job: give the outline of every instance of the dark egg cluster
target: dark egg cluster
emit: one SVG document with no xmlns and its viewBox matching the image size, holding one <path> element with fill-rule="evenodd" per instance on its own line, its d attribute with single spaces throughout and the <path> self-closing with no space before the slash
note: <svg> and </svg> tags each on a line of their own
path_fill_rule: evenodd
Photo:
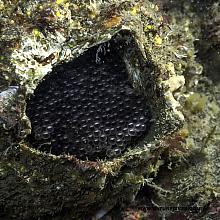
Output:
<svg viewBox="0 0 220 220">
<path fill-rule="evenodd" d="M 54 68 L 52 72 L 46 76 L 38 86 L 28 102 L 27 107 L 27 116 L 31 119 L 32 131 L 29 140 L 33 147 L 45 152 L 49 152 L 56 155 L 65 154 L 69 154 L 74 155 L 78 158 L 83 159 L 87 158 L 91 160 L 116 157 L 130 147 L 142 136 L 149 131 L 151 115 L 145 101 L 144 96 L 135 92 L 128 79 L 125 64 L 118 54 L 110 53 L 99 63 L 96 62 L 93 52 L 88 51 L 73 61 Z"/>
</svg>

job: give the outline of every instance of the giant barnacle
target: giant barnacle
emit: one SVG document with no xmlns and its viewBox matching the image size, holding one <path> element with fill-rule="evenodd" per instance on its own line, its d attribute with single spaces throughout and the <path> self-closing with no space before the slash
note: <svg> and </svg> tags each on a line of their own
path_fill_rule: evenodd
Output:
<svg viewBox="0 0 220 220">
<path fill-rule="evenodd" d="M 146 179 L 152 174 L 152 168 L 158 170 L 157 163 L 164 149 L 163 138 L 177 130 L 184 120 L 172 93 L 183 85 L 184 79 L 180 71 L 176 75 L 174 66 L 179 66 L 179 60 L 170 52 L 174 49 L 170 42 L 168 30 L 161 26 L 161 16 L 154 5 L 147 1 L 141 1 L 139 6 L 128 1 L 116 4 L 111 1 L 79 1 L 63 3 L 59 1 L 42 2 L 36 1 L 19 2 L 18 8 L 28 9 L 26 21 L 32 23 L 27 27 L 18 26 L 20 40 L 15 48 L 2 47 L 9 60 L 0 68 L 5 76 L 4 81 L 0 75 L 0 81 L 5 83 L 0 95 L 0 147 L 1 195 L 0 208 L 3 214 L 21 219 L 31 219 L 54 216 L 58 212 L 71 212 L 71 218 L 78 219 L 93 215 L 96 210 L 103 206 L 108 208 L 120 201 L 132 199 Z M 55 26 L 53 21 L 45 26 L 39 23 L 39 10 L 47 11 L 49 7 L 54 14 L 59 24 Z M 4 41 L 8 40 L 6 28 L 5 30 Z M 5 74 L 6 69 L 11 74 Z"/>
</svg>

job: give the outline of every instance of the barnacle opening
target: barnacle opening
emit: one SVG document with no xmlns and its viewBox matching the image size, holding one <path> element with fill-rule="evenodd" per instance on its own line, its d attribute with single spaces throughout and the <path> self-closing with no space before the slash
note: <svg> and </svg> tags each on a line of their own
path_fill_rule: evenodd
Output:
<svg viewBox="0 0 220 220">
<path fill-rule="evenodd" d="M 92 160 L 110 158 L 114 158 L 120 155 L 131 147 L 135 147 L 138 141 L 142 140 L 149 132 L 151 128 L 152 110 L 153 101 L 150 95 L 145 95 L 153 90 L 150 81 L 147 86 L 142 86 L 146 79 L 142 79 L 142 73 L 147 74 L 146 69 L 149 73 L 152 67 L 148 64 L 142 62 L 141 53 L 137 48 L 137 44 L 131 34 L 126 31 L 117 34 L 110 40 L 90 48 L 78 57 L 67 63 L 63 63 L 53 68 L 52 72 L 46 75 L 38 85 L 33 94 L 27 102 L 27 108 L 26 112 L 32 124 L 32 133 L 28 136 L 28 140 L 34 148 L 44 152 L 51 153 L 56 155 L 67 154 L 73 155 L 80 159 L 87 159 Z"/>
</svg>

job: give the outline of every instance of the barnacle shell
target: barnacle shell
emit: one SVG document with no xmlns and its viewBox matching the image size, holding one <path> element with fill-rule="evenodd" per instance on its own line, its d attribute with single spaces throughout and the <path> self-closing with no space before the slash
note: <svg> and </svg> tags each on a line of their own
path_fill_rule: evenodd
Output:
<svg viewBox="0 0 220 220">
<path fill-rule="evenodd" d="M 184 84 L 184 78 L 181 73 L 177 76 L 174 69 L 165 68 L 169 62 L 179 63 L 175 56 L 169 56 L 169 44 L 162 43 L 170 40 L 166 38 L 158 46 L 152 33 L 143 31 L 149 20 L 159 34 L 161 26 L 161 16 L 156 6 L 149 2 L 138 3 L 139 10 L 133 13 L 133 4 L 126 1 L 113 3 L 107 1 L 92 3 L 85 1 L 78 3 L 64 2 L 58 4 L 54 2 L 41 5 L 38 1 L 20 4 L 22 10 L 17 12 L 20 16 L 20 20 L 12 22 L 11 30 L 6 29 L 1 38 L 5 43 L 8 36 L 18 44 L 3 49 L 8 58 L 0 68 L 7 70 L 8 76 L 4 78 L 4 82 L 8 82 L 11 86 L 18 86 L 17 91 L 12 87 L 4 88 L 0 93 L 1 121 L 1 150 L 0 167 L 2 186 L 0 190 L 1 198 L 0 205 L 6 215 L 12 215 L 19 219 L 27 219 L 53 214 L 66 209 L 70 210 L 71 216 L 75 218 L 88 214 L 101 207 L 110 207 L 120 200 L 131 200 L 144 182 L 144 176 L 148 176 L 151 172 L 150 166 L 155 163 L 163 149 L 160 145 L 160 139 L 174 132 L 182 125 L 183 117 L 178 108 L 179 104 L 172 94 Z M 42 81 L 58 65 L 62 66 L 78 57 L 91 48 L 95 48 L 99 45 L 97 52 L 101 50 L 104 44 L 107 45 L 113 38 L 118 45 L 123 44 L 121 56 L 125 65 L 126 73 L 134 90 L 142 93 L 152 113 L 151 125 L 146 135 L 131 148 L 128 146 L 126 151 L 117 157 L 105 158 L 93 158 L 94 160 L 87 160 L 76 155 L 46 153 L 33 147 L 27 137 L 31 134 L 33 125 L 26 114 L 26 107 L 31 95 Z M 16 110 L 12 111 L 8 98 L 3 97 L 10 97 Z M 168 29 L 164 28 L 160 38 L 165 37 Z M 42 18 L 41 10 L 48 13 L 43 14 L 48 17 Z M 24 26 L 19 28 L 19 22 L 23 22 Z M 46 23 L 41 23 L 43 18 Z M 12 30 L 17 30 L 16 35 Z M 9 24 L 7 19 L 5 25 Z"/>
</svg>

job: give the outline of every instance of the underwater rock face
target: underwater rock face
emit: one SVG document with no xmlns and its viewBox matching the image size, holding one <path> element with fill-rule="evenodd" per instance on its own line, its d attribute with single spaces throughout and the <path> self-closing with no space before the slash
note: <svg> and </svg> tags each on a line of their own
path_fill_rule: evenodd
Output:
<svg viewBox="0 0 220 220">
<path fill-rule="evenodd" d="M 150 127 L 151 114 L 147 105 L 143 94 L 139 94 L 134 90 L 129 82 L 125 64 L 119 50 L 114 48 L 118 46 L 113 44 L 105 49 L 106 45 L 100 45 L 89 50 L 74 60 L 54 68 L 52 72 L 46 76 L 38 86 L 27 104 L 27 115 L 30 119 L 32 124 L 32 133 L 29 137 L 30 143 L 39 150 L 57 155 L 64 154 L 69 154 L 74 155 L 78 158 L 92 160 L 97 159 L 112 158 L 116 157 L 130 147 L 140 138 L 147 133 Z M 97 51 L 103 51 L 99 54 Z"/>
</svg>

